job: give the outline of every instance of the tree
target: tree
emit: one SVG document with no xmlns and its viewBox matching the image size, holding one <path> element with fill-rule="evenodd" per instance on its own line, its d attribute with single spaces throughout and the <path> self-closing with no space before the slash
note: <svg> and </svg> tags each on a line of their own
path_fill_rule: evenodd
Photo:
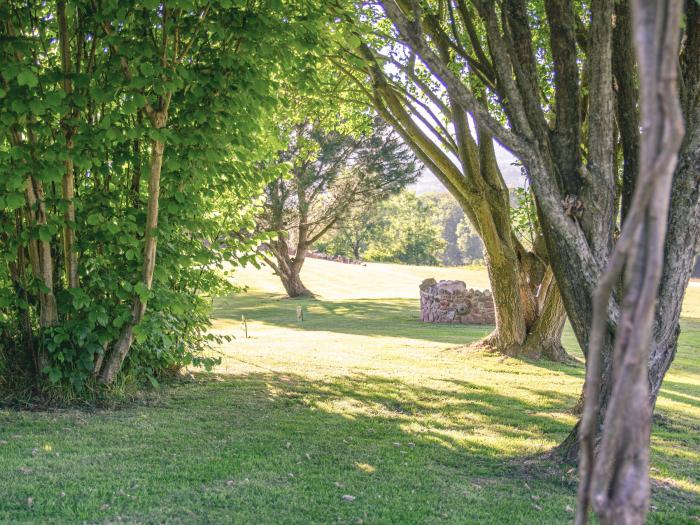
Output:
<svg viewBox="0 0 700 525">
<path fill-rule="evenodd" d="M 359 260 L 363 258 L 368 246 L 373 240 L 377 229 L 381 227 L 380 218 L 378 212 L 378 204 L 355 209 L 317 242 L 313 247 L 324 253 L 349 257 Z"/>
<path fill-rule="evenodd" d="M 373 233 L 368 242 L 364 257 L 368 261 L 392 262 L 416 265 L 437 265 L 445 245 L 439 228 L 434 219 L 436 210 L 430 202 L 407 191 L 405 191 L 381 203 L 378 207 Z"/>
<path fill-rule="evenodd" d="M 417 156 L 435 175 L 460 205 L 483 242 L 485 259 L 495 303 L 496 329 L 481 343 L 509 355 L 523 355 L 561 360 L 567 358 L 560 341 L 566 315 L 549 262 L 549 254 L 542 238 L 529 249 L 519 241 L 512 228 L 509 192 L 497 163 L 492 130 L 468 114 L 469 108 L 453 88 L 440 85 L 435 68 L 418 60 L 423 54 L 404 33 L 418 31 L 424 44 L 442 66 L 459 72 L 453 74 L 470 86 L 470 94 L 483 108 L 491 97 L 501 94 L 494 89 L 496 74 L 484 55 L 483 38 L 472 25 L 472 17 L 465 2 L 458 2 L 458 14 L 453 2 L 444 0 L 419 8 L 417 2 L 384 3 L 393 20 L 395 10 L 406 19 L 414 19 L 396 35 L 378 10 L 371 5 L 358 16 L 358 37 L 364 40 L 356 49 L 350 49 L 336 62 L 339 69 L 355 80 L 357 87 L 374 106 L 378 112 L 412 148 Z"/>
<path fill-rule="evenodd" d="M 649 447 L 652 411 L 649 402 L 648 362 L 656 295 L 661 277 L 671 184 L 684 132 L 677 85 L 678 69 L 676 62 L 682 7 L 681 0 L 661 3 L 633 0 L 632 5 L 635 44 L 640 77 L 640 118 L 644 131 L 640 141 L 636 184 L 619 239 L 611 253 L 608 265 L 594 293 L 594 310 L 591 330 L 584 416 L 580 428 L 581 445 L 580 480 L 576 525 L 588 523 L 588 507 L 591 502 L 603 525 L 623 523 L 644 524 L 649 502 Z M 607 329 L 605 325 L 609 300 L 620 276 L 624 274 L 619 323 L 612 357 L 614 374 L 599 448 L 595 456 L 601 352 Z"/>
<path fill-rule="evenodd" d="M 491 136 L 521 160 L 530 178 L 548 254 L 570 321 L 582 349 L 588 354 L 595 286 L 610 257 L 618 228 L 617 217 L 627 217 L 637 177 L 639 134 L 637 72 L 630 38 L 631 28 L 628 2 L 595 0 L 585 7 L 571 1 L 545 1 L 535 17 L 525 0 L 500 3 L 479 1 L 437 2 L 434 6 L 407 0 L 386 0 L 382 4 L 400 39 L 406 43 L 431 76 L 475 122 L 478 129 Z M 681 303 L 688 282 L 700 223 L 700 204 L 697 174 L 700 163 L 700 5 L 686 1 L 684 26 L 679 53 L 681 106 L 686 124 L 686 136 L 672 183 L 664 263 L 649 355 L 649 405 L 653 404 L 676 351 Z M 620 323 L 619 299 L 615 297 L 609 301 L 605 323 L 607 330 L 601 347 L 600 408 L 596 424 L 598 430 L 606 413 L 612 385 L 613 337 Z M 560 447 L 566 458 L 574 461 L 578 454 L 576 428 Z M 486 100 L 473 86 L 477 80 L 486 85 Z M 449 52 L 446 56 L 435 46 L 443 40 Z"/>
<path fill-rule="evenodd" d="M 248 260 L 257 239 L 225 240 L 220 232 L 250 228 L 250 203 L 269 179 L 254 168 L 271 150 L 269 115 L 277 103 L 276 92 L 280 89 L 311 89 L 317 56 L 310 50 L 323 48 L 327 17 L 319 2 L 266 3 L 167 1 L 119 2 L 24 2 L 20 0 L 0 3 L 0 195 L 0 237 L 3 247 L 0 271 L 0 332 L 3 336 L 3 356 L 15 373 L 80 391 L 94 377 L 111 385 L 124 369 L 140 378 L 200 360 L 208 338 L 207 294 L 223 290 L 227 283 L 219 271 L 225 262 L 238 263 Z"/>
<path fill-rule="evenodd" d="M 463 210 L 452 196 L 446 193 L 432 193 L 420 197 L 430 202 L 435 210 L 431 220 L 442 229 L 442 236 L 446 244 L 441 257 L 441 263 L 446 266 L 459 266 L 475 260 L 483 260 L 483 243 L 465 215 Z"/>
<path fill-rule="evenodd" d="M 262 255 L 280 278 L 290 298 L 311 294 L 301 281 L 300 274 L 308 249 L 333 227 L 357 209 L 370 206 L 404 187 L 415 179 L 418 174 L 413 156 L 396 135 L 376 121 L 369 131 L 355 135 L 326 129 L 320 121 L 312 122 L 307 120 L 290 127 L 287 149 L 279 153 L 277 162 L 267 168 L 276 172 L 288 166 L 289 173 L 274 180 L 265 188 L 265 201 L 259 217 L 259 229 L 276 233 L 276 237 L 265 244 Z"/>
<path fill-rule="evenodd" d="M 481 241 L 470 229 L 461 209 L 448 194 L 418 195 L 405 190 L 399 194 L 377 204 L 354 212 L 333 229 L 315 245 L 322 252 L 367 260 L 425 265 L 449 264 L 454 265 L 464 264 L 464 257 L 477 258 L 481 256 Z"/>
</svg>

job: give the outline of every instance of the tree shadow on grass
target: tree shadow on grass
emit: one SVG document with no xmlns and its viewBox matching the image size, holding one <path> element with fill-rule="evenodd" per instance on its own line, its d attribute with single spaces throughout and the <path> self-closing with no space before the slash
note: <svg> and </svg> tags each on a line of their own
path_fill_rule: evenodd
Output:
<svg viewBox="0 0 700 525">
<path fill-rule="evenodd" d="M 18 418 L 3 416 L 3 430 L 13 442 L 3 450 L 4 490 L 0 506 L 0 522 L 183 523 L 377 523 L 381 524 L 466 523 L 552 524 L 568 522 L 572 517 L 565 507 L 573 506 L 577 482 L 568 467 L 541 460 L 536 453 L 563 438 L 570 428 L 557 414 L 572 402 L 572 397 L 556 395 L 545 387 L 533 389 L 536 396 L 505 395 L 495 386 L 457 380 L 428 380 L 427 386 L 369 373 L 317 379 L 272 371 L 246 374 L 196 374 L 196 380 L 164 389 L 159 404 L 116 411 L 99 411 L 86 416 L 73 413 L 25 414 Z M 654 503 L 660 510 L 652 514 L 649 523 L 674 523 L 687 517 L 692 494 L 676 488 L 655 493 Z M 61 456 L 40 452 L 34 457 L 26 452 L 37 442 L 50 444 Z M 29 495 L 37 502 L 30 508 L 24 503 Z M 31 476 L 21 470 L 29 464 Z"/>
</svg>

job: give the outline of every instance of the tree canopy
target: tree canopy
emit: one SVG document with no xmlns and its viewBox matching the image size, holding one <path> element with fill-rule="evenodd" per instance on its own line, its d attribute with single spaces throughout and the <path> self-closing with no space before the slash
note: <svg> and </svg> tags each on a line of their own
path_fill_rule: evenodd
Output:
<svg viewBox="0 0 700 525">
<path fill-rule="evenodd" d="M 20 370 L 48 376 L 52 383 L 80 389 L 94 376 L 112 384 L 126 363 L 128 372 L 155 378 L 159 372 L 196 361 L 208 338 L 207 298 L 227 285 L 220 271 L 225 263 L 238 264 L 250 258 L 256 239 L 234 240 L 226 232 L 252 228 L 250 203 L 273 175 L 257 169 L 257 164 L 273 150 L 273 110 L 284 102 L 278 95 L 286 88 L 310 92 L 324 43 L 333 41 L 322 4 L 311 2 L 173 1 L 169 2 L 92 1 L 45 3 L 13 1 L 0 5 L 2 36 L 0 86 L 0 234 L 3 245 L 0 279 L 2 350 Z"/>
<path fill-rule="evenodd" d="M 299 275 L 308 249 L 335 226 L 358 211 L 372 206 L 414 181 L 418 174 L 414 157 L 389 128 L 376 119 L 366 129 L 345 131 L 340 127 L 344 122 L 337 122 L 340 129 L 332 130 L 332 121 L 306 120 L 290 125 L 287 148 L 278 153 L 276 161 L 268 163 L 262 168 L 280 172 L 280 176 L 268 184 L 258 218 L 258 227 L 263 231 L 275 232 L 276 236 L 262 247 L 262 256 L 281 278 L 287 292 L 292 297 L 309 294 Z"/>
</svg>

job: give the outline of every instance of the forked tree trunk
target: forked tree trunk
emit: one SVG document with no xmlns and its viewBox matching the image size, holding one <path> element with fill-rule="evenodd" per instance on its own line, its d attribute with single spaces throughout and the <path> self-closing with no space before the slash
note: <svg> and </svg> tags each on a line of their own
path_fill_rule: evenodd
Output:
<svg viewBox="0 0 700 525">
<path fill-rule="evenodd" d="M 522 266 L 510 222 L 510 207 L 508 190 L 498 168 L 491 136 L 484 130 L 478 129 L 478 143 L 473 139 L 464 109 L 451 98 L 452 109 L 451 114 L 454 125 L 460 160 L 460 168 L 426 134 L 410 116 L 395 90 L 389 89 L 387 80 L 369 48 L 364 46 L 361 51 L 371 64 L 369 72 L 373 80 L 374 95 L 371 99 L 379 114 L 404 140 L 423 163 L 455 198 L 473 225 L 484 244 L 485 256 L 495 307 L 496 330 L 474 346 L 484 346 L 508 355 L 552 358 L 559 360 L 568 358 L 560 343 L 561 332 L 566 318 L 556 286 L 553 282 L 547 301 L 539 302 L 540 295 L 535 298 L 533 292 L 540 283 L 542 275 L 535 279 Z"/>
<path fill-rule="evenodd" d="M 479 222 L 478 228 L 485 247 L 485 258 L 494 302 L 496 326 L 494 332 L 475 345 L 488 347 L 503 354 L 556 361 L 566 361 L 571 359 L 561 344 L 561 337 L 566 319 L 566 313 L 551 267 L 545 265 L 529 252 L 517 253 L 510 235 L 509 223 L 506 227 L 507 235 L 500 235 L 495 231 L 493 219 Z"/>
<path fill-rule="evenodd" d="M 557 285 L 552 276 L 551 269 L 547 270 L 547 280 L 542 282 L 535 304 L 536 309 L 528 316 L 522 315 L 531 307 L 530 300 L 513 292 L 520 283 L 514 282 L 512 271 L 494 272 L 487 260 L 487 266 L 490 275 L 501 276 L 498 280 L 491 280 L 491 287 L 495 306 L 496 330 L 477 345 L 482 344 L 507 355 L 549 360 L 559 362 L 567 361 L 572 359 L 561 344 L 561 338 L 566 320 L 566 314 Z M 513 302 L 519 300 L 519 305 Z"/>
<path fill-rule="evenodd" d="M 700 229 L 700 186 L 696 180 L 700 169 L 700 105 L 691 112 L 686 113 L 687 132 L 672 187 L 668 228 L 665 245 L 664 268 L 659 289 L 658 307 L 656 312 L 649 363 L 650 405 L 655 405 L 664 377 L 676 354 L 680 326 L 679 321 L 686 289 L 691 275 Z M 578 422 L 565 439 L 554 451 L 569 463 L 577 463 L 579 454 L 578 439 Z M 601 382 L 601 414 L 605 413 L 612 378 L 610 368 L 604 364 Z M 603 351 L 603 355 L 610 356 L 613 350 L 610 343 Z"/>
<path fill-rule="evenodd" d="M 297 248 L 297 253 L 292 257 L 289 252 L 289 247 L 284 236 L 284 232 L 281 232 L 278 239 L 270 243 L 269 247 L 274 257 L 275 262 L 266 257 L 268 263 L 279 277 L 287 294 L 291 298 L 309 296 L 313 296 L 312 292 L 306 288 L 301 279 L 300 274 L 305 258 L 305 254 L 302 249 Z"/>
<path fill-rule="evenodd" d="M 311 292 L 307 289 L 301 280 L 299 272 L 294 271 L 287 275 L 281 273 L 280 277 L 288 296 L 291 298 L 307 296 L 312 296 Z"/>
<path fill-rule="evenodd" d="M 539 290 L 538 301 L 538 313 L 528 330 L 528 334 L 523 346 L 522 354 L 527 357 L 542 358 L 558 362 L 567 361 L 570 357 L 561 344 L 561 338 L 566 320 L 566 314 L 559 290 L 554 279 L 552 269 L 548 268 Z"/>
</svg>

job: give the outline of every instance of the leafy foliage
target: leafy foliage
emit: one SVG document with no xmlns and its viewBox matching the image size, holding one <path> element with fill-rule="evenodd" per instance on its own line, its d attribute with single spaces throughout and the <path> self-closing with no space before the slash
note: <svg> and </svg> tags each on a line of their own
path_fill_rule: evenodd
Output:
<svg viewBox="0 0 700 525">
<path fill-rule="evenodd" d="M 463 211 L 452 197 L 445 193 L 418 195 L 406 191 L 376 206 L 362 208 L 343 220 L 341 224 L 316 244 L 316 248 L 326 253 L 345 256 L 357 259 L 396 262 L 411 264 L 457 266 L 483 259 L 483 244 L 465 216 Z"/>
<path fill-rule="evenodd" d="M 285 149 L 279 152 L 277 160 L 264 163 L 262 168 L 279 176 L 265 188 L 265 199 L 259 214 L 259 229 L 276 232 L 277 236 L 265 245 L 265 259 L 281 278 L 289 295 L 293 297 L 308 293 L 300 280 L 299 275 L 307 249 L 339 223 L 374 206 L 378 202 L 399 191 L 417 178 L 418 172 L 414 156 L 395 133 L 379 120 L 345 113 L 311 121 L 304 116 L 299 122 L 289 121 Z M 353 128 L 349 123 L 361 124 Z"/>
<path fill-rule="evenodd" d="M 253 251 L 263 237 L 241 238 L 231 233 L 254 228 L 252 203 L 273 175 L 256 168 L 276 147 L 272 121 L 283 85 L 289 91 L 310 89 L 323 44 L 320 34 L 328 30 L 325 13 L 315 2 L 163 1 L 43 3 L 6 2 L 0 8 L 2 43 L 0 53 L 0 263 L 0 370 L 4 375 L 41 376 L 75 391 L 83 389 L 118 340 L 133 327 L 133 348 L 128 347 L 122 375 L 155 380 L 161 374 L 190 364 L 209 366 L 214 362 L 208 347 L 217 339 L 206 333 L 211 296 L 231 291 L 225 274 L 229 267 L 256 261 Z M 148 239 L 153 241 L 155 267 L 148 268 Z M 71 282 L 68 268 L 74 258 L 78 283 Z"/>
<path fill-rule="evenodd" d="M 372 208 L 363 210 L 344 223 L 327 241 L 318 243 L 317 247 L 321 250 L 330 253 L 357 257 L 369 261 L 393 262 L 422 265 L 438 265 L 446 243 L 442 237 L 442 229 L 435 219 L 438 212 L 435 206 L 429 199 L 420 198 L 410 191 L 403 191 Z"/>
</svg>

